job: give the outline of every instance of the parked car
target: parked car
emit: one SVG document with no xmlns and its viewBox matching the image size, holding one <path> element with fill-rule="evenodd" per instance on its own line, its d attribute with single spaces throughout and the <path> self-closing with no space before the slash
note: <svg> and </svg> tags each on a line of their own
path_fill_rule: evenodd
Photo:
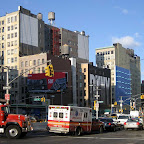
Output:
<svg viewBox="0 0 144 144">
<path fill-rule="evenodd" d="M 105 126 L 105 129 L 109 131 L 112 131 L 110 130 L 115 131 L 116 131 L 117 126 L 114 122 L 112 118 L 100 118 L 100 121 L 104 122 Z"/>
<path fill-rule="evenodd" d="M 118 124 L 124 125 L 125 121 L 126 123 L 128 119 L 129 120 L 131 118 L 130 115 L 119 115 L 119 117 L 117 119 Z"/>
<path fill-rule="evenodd" d="M 142 130 L 143 129 L 143 125 L 140 119 L 138 118 L 132 118 L 130 119 L 126 122 L 124 124 L 124 128 L 125 130 L 132 129 Z"/>
<path fill-rule="evenodd" d="M 98 131 L 99 133 L 103 133 L 104 129 L 105 129 L 105 125 L 104 122 L 100 121 L 99 119 L 93 118 L 92 119 L 92 131 Z"/>
</svg>

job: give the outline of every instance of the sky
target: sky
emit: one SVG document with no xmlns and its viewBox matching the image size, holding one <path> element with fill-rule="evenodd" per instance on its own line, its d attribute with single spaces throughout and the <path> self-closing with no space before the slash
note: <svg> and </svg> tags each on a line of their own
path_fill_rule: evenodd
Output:
<svg viewBox="0 0 144 144">
<path fill-rule="evenodd" d="M 97 48 L 111 46 L 117 42 L 121 43 L 123 47 L 133 49 L 136 55 L 140 56 L 141 62 L 141 80 L 144 80 L 144 48 L 143 50 L 144 44 L 144 10 L 143 8 L 144 4 L 144 0 L 5 0 L 1 0 L 0 11 L 0 16 L 4 16 L 6 13 L 10 13 L 18 10 L 18 6 L 21 6 L 29 10 L 34 14 L 38 14 L 39 12 L 43 14 L 43 19 L 45 23 L 49 23 L 48 18 L 48 12 L 55 12 L 55 26 L 60 28 L 64 28 L 73 31 L 85 31 L 86 35 L 89 35 L 89 60 L 95 64 L 96 59 L 95 58 L 95 49 Z"/>
</svg>

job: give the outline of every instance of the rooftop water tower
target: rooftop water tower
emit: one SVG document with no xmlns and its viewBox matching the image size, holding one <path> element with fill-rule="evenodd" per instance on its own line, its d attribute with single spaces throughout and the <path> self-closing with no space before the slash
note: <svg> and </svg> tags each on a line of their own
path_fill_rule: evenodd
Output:
<svg viewBox="0 0 144 144">
<path fill-rule="evenodd" d="M 48 20 L 49 20 L 51 25 L 52 25 L 55 19 L 55 13 L 53 12 L 49 12 L 48 15 Z"/>
</svg>

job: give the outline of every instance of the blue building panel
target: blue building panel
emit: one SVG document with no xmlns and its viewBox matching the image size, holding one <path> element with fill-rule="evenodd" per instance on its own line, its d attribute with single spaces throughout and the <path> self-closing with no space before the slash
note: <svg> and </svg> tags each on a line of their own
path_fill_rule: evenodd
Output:
<svg viewBox="0 0 144 144">
<path fill-rule="evenodd" d="M 122 104 L 128 104 L 130 103 L 131 91 L 131 77 L 130 70 L 120 67 L 116 66 L 116 81 L 115 92 L 116 100 L 118 103 L 121 98 L 122 95 L 122 100 L 125 102 Z"/>
</svg>

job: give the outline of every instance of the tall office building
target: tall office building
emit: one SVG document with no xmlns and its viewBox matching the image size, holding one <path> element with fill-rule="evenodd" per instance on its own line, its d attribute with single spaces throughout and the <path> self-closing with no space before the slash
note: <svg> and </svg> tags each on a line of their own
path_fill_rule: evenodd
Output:
<svg viewBox="0 0 144 144">
<path fill-rule="evenodd" d="M 98 67 L 109 67 L 111 70 L 111 83 L 112 93 L 111 98 L 112 96 L 112 102 L 114 103 L 116 100 L 118 103 L 121 98 L 121 95 L 125 103 L 129 103 L 130 98 L 138 96 L 140 96 L 141 92 L 140 73 L 140 57 L 135 54 L 133 49 L 125 48 L 123 48 L 121 44 L 118 43 L 114 44 L 112 45 L 114 46 L 98 48 L 94 51 L 96 51 L 96 63 Z"/>
<path fill-rule="evenodd" d="M 75 32 L 67 30 L 63 28 L 59 28 L 54 26 L 50 24 L 46 24 L 43 20 L 43 16 L 40 12 L 36 15 L 31 13 L 31 11 L 23 8 L 23 7 L 19 6 L 17 12 L 8 13 L 4 16 L 0 17 L 0 64 L 4 67 L 8 66 L 10 70 L 9 73 L 9 81 L 13 80 L 17 76 L 21 75 L 20 66 L 20 57 L 38 54 L 43 53 L 47 53 L 61 57 L 66 59 L 70 58 L 71 61 L 76 60 L 76 63 L 73 63 L 72 67 L 75 67 L 72 72 L 77 74 L 73 74 L 73 87 L 74 98 L 73 100 L 75 105 L 80 104 L 80 102 L 77 102 L 79 96 L 83 90 L 79 85 L 79 82 L 83 83 L 81 79 L 77 79 L 83 75 L 78 69 L 80 69 L 79 64 L 83 62 L 89 62 L 89 36 L 86 36 L 84 31 L 80 32 L 75 31 Z M 10 84 L 11 88 L 9 92 L 11 95 L 11 103 L 19 103 L 21 92 L 21 85 L 17 79 Z M 5 92 L 4 89 L 2 92 L 2 87 L 6 84 L 5 79 L 6 79 L 5 75 L 6 69 L 1 73 L 0 80 L 0 97 L 4 96 Z M 53 13 L 52 12 L 52 17 L 49 17 L 49 20 L 55 20 Z M 68 45 L 67 49 L 65 49 L 64 45 Z"/>
</svg>

